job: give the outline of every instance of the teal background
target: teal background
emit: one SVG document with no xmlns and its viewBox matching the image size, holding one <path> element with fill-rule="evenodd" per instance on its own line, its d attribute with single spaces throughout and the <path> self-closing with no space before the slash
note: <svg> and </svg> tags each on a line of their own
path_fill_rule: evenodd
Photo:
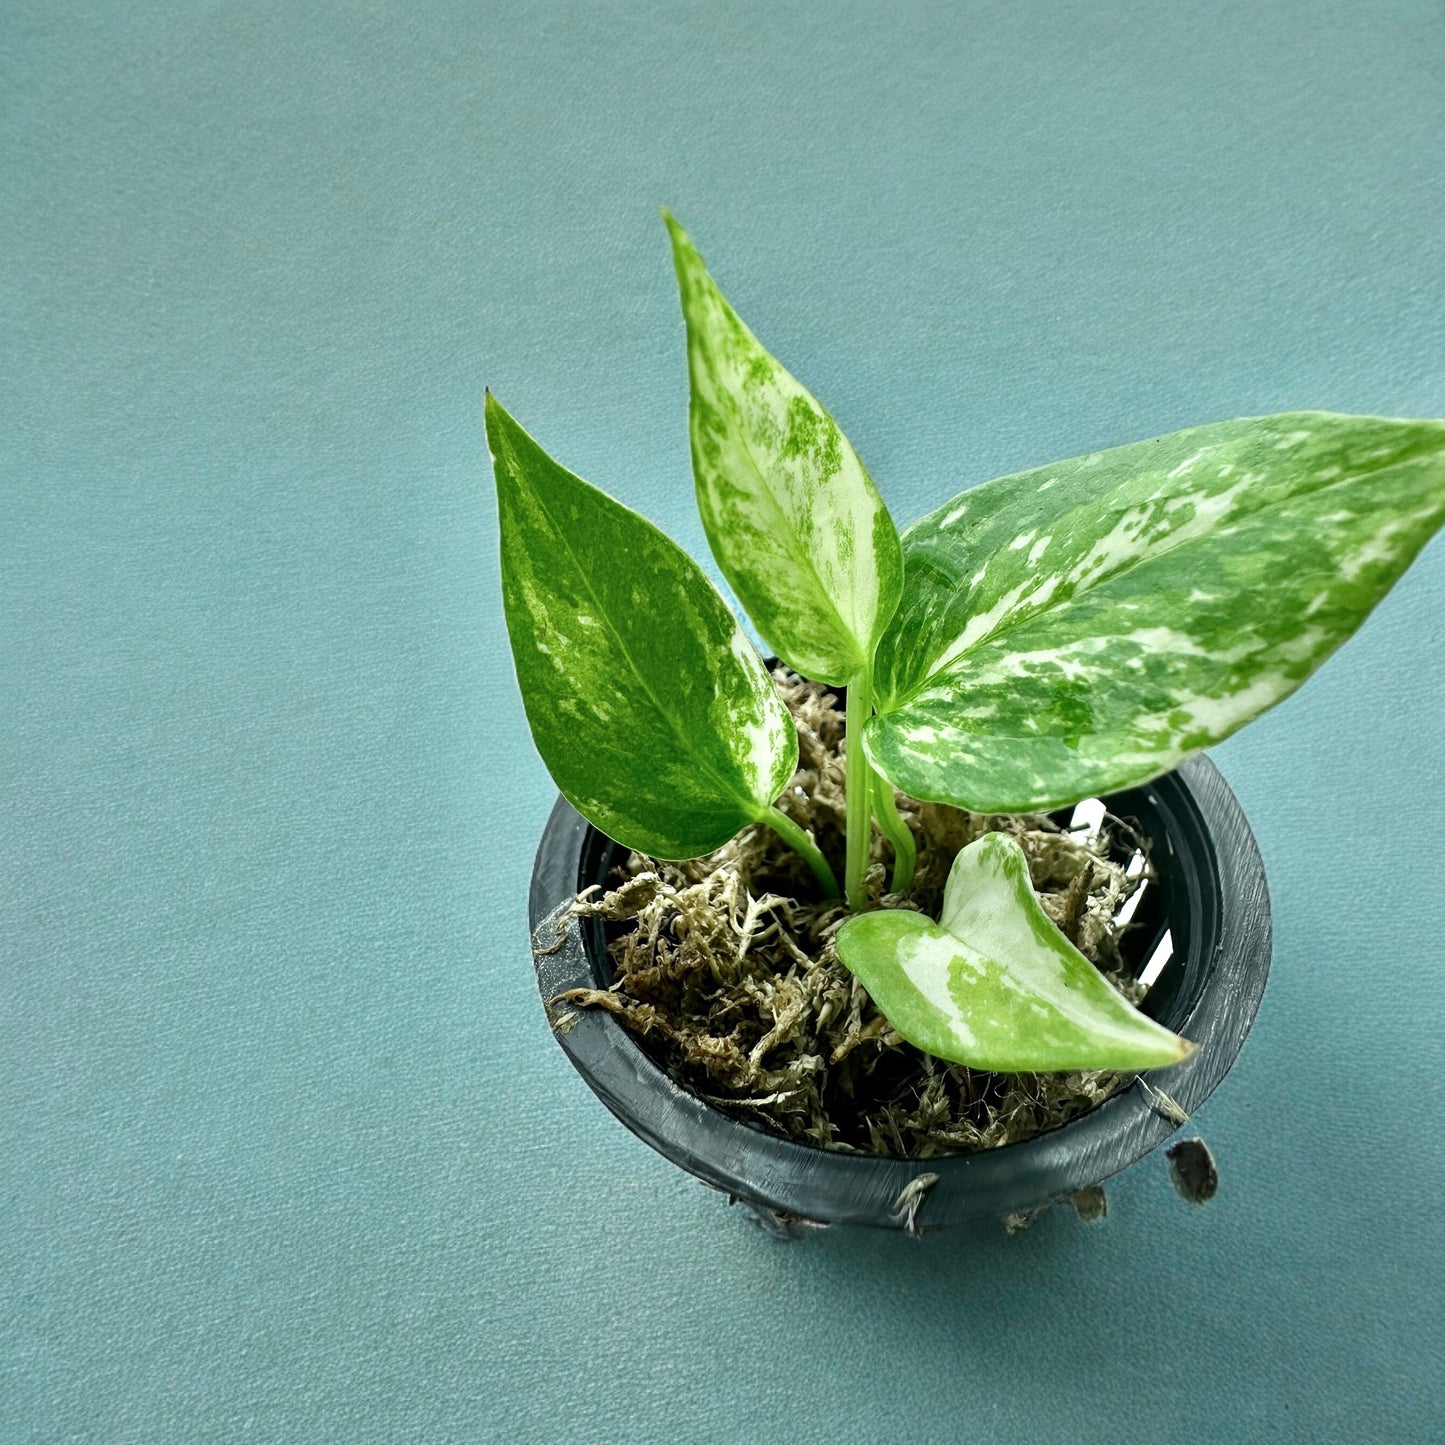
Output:
<svg viewBox="0 0 1445 1445">
<path fill-rule="evenodd" d="M 1216 753 L 1256 828 L 1275 894 L 1276 971 L 1245 1055 L 1196 1123 L 1221 1163 L 1220 1195 L 1198 1210 L 1175 1198 L 1160 1154 L 1116 1182 L 1103 1226 L 1056 1211 L 1014 1239 L 992 1230 L 923 1241 L 836 1234 L 780 1245 L 631 1138 L 601 1110 L 548 1037 L 528 963 L 524 890 L 553 790 L 530 745 L 505 646 L 480 398 L 487 383 L 556 455 L 707 557 L 689 490 L 683 336 L 658 204 L 678 212 L 743 315 L 834 409 L 902 520 L 989 475 L 1211 419 L 1297 407 L 1445 415 L 1445 10 L 1432 0 L 1355 3 L 543 4 L 8 0 L 1 17 L 3 835 L 0 839 L 0 1439 L 11 1442 L 1423 1440 L 1444 1435 L 1440 813 L 1445 786 L 1445 544 L 1435 542 L 1365 628 L 1300 694 Z"/>
</svg>

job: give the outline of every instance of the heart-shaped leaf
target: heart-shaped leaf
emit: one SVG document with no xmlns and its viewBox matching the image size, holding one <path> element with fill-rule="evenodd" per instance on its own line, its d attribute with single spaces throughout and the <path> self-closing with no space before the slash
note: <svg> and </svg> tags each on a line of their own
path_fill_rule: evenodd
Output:
<svg viewBox="0 0 1445 1445">
<path fill-rule="evenodd" d="M 1214 424 L 1001 478 L 965 492 L 905 531 L 905 595 L 880 646 L 876 676 L 878 714 L 864 733 L 869 757 L 899 788 L 916 796 L 998 813 L 1048 809 L 1147 780 L 1218 740 L 1290 694 L 1351 635 L 1445 519 L 1445 423 L 1304 412 Z"/>
<path fill-rule="evenodd" d="M 1147 1069 L 1177 1063 L 1196 1047 L 1151 1020 L 1128 1003 L 1068 941 L 1048 918 L 1031 886 L 1026 858 L 1015 839 L 994 831 L 959 852 L 948 878 L 940 923 L 909 910 L 882 910 L 849 918 L 836 935 L 839 957 L 862 982 L 893 1028 L 915 1046 L 940 1058 L 995 1072 Z"/>
<path fill-rule="evenodd" d="M 504 603 L 518 679 L 536 746 L 563 795 L 593 824 L 623 845 L 665 860 L 696 857 L 718 847 L 751 821 L 762 819 L 797 767 L 797 730 L 755 650 L 717 591 L 691 558 L 649 522 L 556 464 L 489 394 L 485 417 L 499 500 Z"/>
<path fill-rule="evenodd" d="M 877 641 L 898 602 L 902 571 L 898 538 L 891 517 L 853 448 L 826 410 L 762 346 L 719 291 L 685 232 L 667 213 L 687 330 L 691 387 L 690 428 L 697 501 L 716 561 L 759 631 L 778 656 L 805 676 L 830 684 L 847 685 L 870 665 Z"/>
</svg>

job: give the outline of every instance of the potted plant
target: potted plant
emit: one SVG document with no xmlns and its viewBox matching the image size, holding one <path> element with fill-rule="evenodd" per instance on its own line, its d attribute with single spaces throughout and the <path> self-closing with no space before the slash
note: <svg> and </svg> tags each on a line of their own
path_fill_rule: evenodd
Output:
<svg viewBox="0 0 1445 1445">
<path fill-rule="evenodd" d="M 498 492 L 505 608 L 519 683 L 536 746 L 562 793 L 538 853 L 531 900 L 538 982 L 559 1039 L 591 1086 L 627 1125 L 688 1170 L 779 1221 L 915 1226 L 1031 1211 L 1106 1178 L 1166 1138 L 1212 1090 L 1234 1059 L 1259 1003 L 1269 962 L 1269 908 L 1258 853 L 1236 803 L 1202 752 L 1293 692 L 1354 631 L 1445 519 L 1445 423 L 1305 412 L 1219 422 L 972 486 L 899 534 L 873 482 L 833 419 L 747 330 L 669 215 L 687 333 L 695 494 L 715 560 L 782 667 L 770 672 L 698 565 L 648 522 L 556 464 L 489 394 L 485 419 Z M 1112 826 L 1071 833 L 1069 808 L 1098 798 Z M 1174 956 L 1157 978 L 1161 940 Z"/>
</svg>

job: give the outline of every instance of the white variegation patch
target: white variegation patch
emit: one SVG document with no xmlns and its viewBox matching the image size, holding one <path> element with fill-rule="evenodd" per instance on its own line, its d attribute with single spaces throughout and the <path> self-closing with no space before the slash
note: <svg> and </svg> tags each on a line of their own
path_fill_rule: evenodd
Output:
<svg viewBox="0 0 1445 1445">
<path fill-rule="evenodd" d="M 740 740 L 739 754 L 752 798 L 774 800 L 789 781 L 796 764 L 797 747 L 795 726 L 745 632 L 737 626 L 730 641 L 730 650 L 738 666 L 738 674 L 747 683 L 747 692 L 724 702 L 727 730 Z"/>
<path fill-rule="evenodd" d="M 994 1071 L 1155 1068 L 1180 1061 L 1194 1046 L 1144 1016 L 1113 989 L 1047 918 L 1030 884 L 1026 860 L 1017 842 L 1004 833 L 989 833 L 958 853 L 950 873 L 939 924 L 908 910 L 883 910 L 850 919 L 837 934 L 838 955 L 861 980 L 892 1026 L 916 1046 L 940 1058 Z"/>
</svg>

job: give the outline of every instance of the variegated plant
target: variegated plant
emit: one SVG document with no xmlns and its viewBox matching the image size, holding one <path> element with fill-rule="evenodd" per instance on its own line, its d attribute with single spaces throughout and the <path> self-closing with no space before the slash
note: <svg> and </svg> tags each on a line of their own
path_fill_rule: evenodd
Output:
<svg viewBox="0 0 1445 1445">
<path fill-rule="evenodd" d="M 692 456 L 698 508 L 717 563 L 769 647 L 801 675 L 846 689 L 846 900 L 855 913 L 837 934 L 837 949 L 902 1036 L 939 1057 L 994 1069 L 1151 1068 L 1183 1058 L 1192 1047 L 1123 1002 L 1041 912 L 1017 843 L 991 834 L 958 855 L 938 924 L 905 909 L 864 913 L 863 874 L 873 819 L 895 846 L 894 891 L 908 890 L 915 845 L 895 806 L 894 791 L 994 814 L 1051 810 L 1156 777 L 1287 697 L 1353 632 L 1445 520 L 1445 423 L 1304 412 L 1215 423 L 975 485 L 899 534 L 862 462 L 827 411 L 760 344 L 719 291 L 685 232 L 667 216 L 686 323 Z M 840 890 L 815 840 L 774 805 L 797 767 L 797 735 L 757 653 L 700 567 L 644 519 L 560 467 L 488 396 L 485 418 L 499 496 L 504 601 L 517 672 L 535 742 L 561 791 L 588 820 L 624 845 L 663 859 L 701 856 L 752 822 L 772 827 L 805 857 L 825 892 Z"/>
</svg>

